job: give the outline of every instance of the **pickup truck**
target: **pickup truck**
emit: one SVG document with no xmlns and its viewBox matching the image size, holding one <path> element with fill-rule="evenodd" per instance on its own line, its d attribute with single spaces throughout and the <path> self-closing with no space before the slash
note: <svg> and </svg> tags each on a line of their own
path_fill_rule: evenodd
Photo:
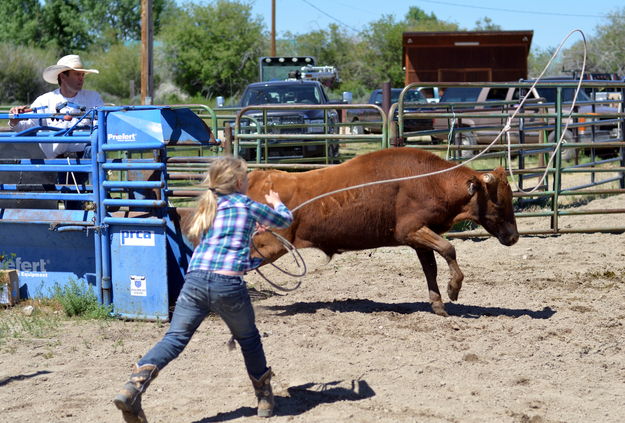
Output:
<svg viewBox="0 0 625 423">
<path fill-rule="evenodd" d="M 366 133 L 381 133 L 381 115 L 374 109 L 365 108 L 363 109 L 346 109 L 345 122 L 356 124 L 361 123 L 363 125 L 355 125 L 351 126 L 351 133 L 358 135 Z M 407 92 L 404 98 L 404 112 L 413 112 L 421 110 L 414 105 L 427 105 L 427 99 L 416 89 Z M 432 119 L 404 119 L 404 132 L 427 130 L 432 129 Z M 383 92 L 380 88 L 371 92 L 368 102 L 368 104 L 382 105 L 383 97 Z M 397 103 L 402 89 L 400 88 L 392 88 L 390 103 Z M 394 117 L 397 121 L 397 111 Z"/>
<path fill-rule="evenodd" d="M 266 125 L 268 133 L 285 134 L 325 134 L 324 124 L 327 124 L 328 134 L 337 132 L 338 112 L 333 109 L 326 111 L 326 117 L 324 121 L 324 109 L 295 109 L 291 110 L 267 110 L 267 122 L 263 122 L 263 113 L 259 110 L 248 110 L 243 114 L 254 119 L 242 119 L 241 133 L 255 133 L 258 129 L 255 124 Z M 242 95 L 239 106 L 242 108 L 257 105 L 294 104 L 292 105 L 313 104 L 317 105 L 332 104 L 319 81 L 294 79 L 292 80 L 257 82 L 248 85 Z M 325 157 L 325 145 L 316 144 L 308 146 L 298 146 L 270 147 L 269 152 L 269 158 L 281 159 L 294 158 Z M 256 156 L 256 148 L 244 148 L 238 153 L 247 160 L 254 160 Z M 330 147 L 329 156 L 338 157 L 338 144 L 334 143 Z M 272 144 L 280 143 L 280 140 L 270 140 Z"/>
<path fill-rule="evenodd" d="M 457 112 L 459 117 L 453 125 L 464 130 L 455 133 L 455 144 L 469 146 L 490 144 L 500 132 L 508 119 L 501 117 L 475 117 L 476 114 L 497 114 L 506 113 L 511 115 L 515 109 L 514 102 L 519 102 L 522 97 L 520 87 L 448 87 L 441 98 L 439 106 L 454 102 L 453 111 Z M 594 123 L 594 125 L 570 127 L 563 136 L 566 143 L 581 142 L 597 142 L 614 140 L 618 135 L 619 124 L 613 118 L 600 116 L 616 113 L 617 109 L 595 104 L 582 89 L 577 96 L 576 113 L 591 113 L 597 115 L 597 119 L 587 118 L 580 118 L 578 123 L 583 121 L 594 122 L 605 120 L 605 124 Z M 525 106 L 525 113 L 555 113 L 556 88 L 538 85 L 531 91 Z M 548 142 L 555 142 L 555 126 L 552 118 L 547 122 L 542 118 L 529 118 L 524 119 L 523 143 L 540 143 L 541 132 L 547 131 Z M 575 88 L 562 88 L 563 115 L 568 115 Z M 434 129 L 447 131 L 453 126 L 449 118 L 435 118 Z M 512 123 L 511 143 L 521 143 L 518 119 Z M 564 159 L 569 160 L 575 157 L 575 149 L 564 149 L 562 153 Z M 477 154 L 476 150 L 463 150 L 462 156 L 466 158 Z M 448 131 L 434 136 L 438 140 L 447 142 Z M 474 116 L 466 118 L 462 117 L 463 111 Z M 496 105 L 497 102 L 512 102 L 508 105 Z M 503 135 L 500 141 L 506 142 Z M 474 128 L 468 132 L 466 128 Z M 493 102 L 492 107 L 487 103 Z M 464 107 L 461 103 L 468 103 Z"/>
</svg>

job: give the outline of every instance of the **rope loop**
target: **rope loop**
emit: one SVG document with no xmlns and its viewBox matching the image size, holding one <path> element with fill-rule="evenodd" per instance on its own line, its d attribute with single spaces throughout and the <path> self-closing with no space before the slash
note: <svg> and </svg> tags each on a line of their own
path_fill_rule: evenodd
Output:
<svg viewBox="0 0 625 423">
<path fill-rule="evenodd" d="M 301 273 L 297 274 L 288 271 L 267 260 L 267 257 L 262 254 L 254 242 L 254 237 L 261 232 L 255 231 L 252 235 L 251 245 L 264 261 L 284 274 L 293 277 L 300 278 L 306 275 L 307 271 L 305 262 L 299 251 L 285 238 L 279 234 L 269 229 L 263 231 L 269 233 L 277 239 L 292 257 L 297 267 L 302 269 Z M 254 269 L 259 275 L 273 287 L 281 291 L 290 292 L 299 288 L 301 284 L 299 280 L 294 287 L 290 288 L 275 283 L 270 280 L 259 270 L 260 266 Z"/>
</svg>

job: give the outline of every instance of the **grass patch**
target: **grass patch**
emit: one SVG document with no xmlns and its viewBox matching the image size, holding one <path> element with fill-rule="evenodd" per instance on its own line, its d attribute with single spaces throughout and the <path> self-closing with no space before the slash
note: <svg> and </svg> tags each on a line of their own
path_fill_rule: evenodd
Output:
<svg viewBox="0 0 625 423">
<path fill-rule="evenodd" d="M 63 321 L 69 318 L 104 320 L 112 318 L 112 305 L 106 306 L 100 304 L 92 288 L 83 281 L 70 280 L 67 285 L 63 286 L 56 285 L 51 292 L 51 298 L 40 298 L 21 301 L 17 306 L 0 309 L 0 348 L 10 352 L 12 347 L 9 341 L 13 339 L 41 339 L 50 338 L 59 327 Z M 32 307 L 32 312 L 29 316 L 24 310 L 28 307 Z"/>
<path fill-rule="evenodd" d="M 48 337 L 60 326 L 61 318 L 61 307 L 58 302 L 51 300 L 27 300 L 22 302 L 17 306 L 0 310 L 0 348 L 11 339 L 42 338 Z M 28 316 L 21 311 L 27 306 L 33 306 L 33 313 Z"/>
<path fill-rule="evenodd" d="M 53 289 L 53 293 L 52 298 L 58 301 L 67 317 L 81 317 L 89 319 L 107 319 L 111 317 L 112 305 L 105 306 L 100 304 L 91 286 L 88 286 L 84 281 L 78 282 L 74 280 L 70 280 L 67 285 L 62 287 L 57 284 Z"/>
</svg>

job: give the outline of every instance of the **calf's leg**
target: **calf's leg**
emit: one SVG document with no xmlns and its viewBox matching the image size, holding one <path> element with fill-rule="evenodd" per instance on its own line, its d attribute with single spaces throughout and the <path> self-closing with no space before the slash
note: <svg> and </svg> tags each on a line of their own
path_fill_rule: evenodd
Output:
<svg viewBox="0 0 625 423">
<path fill-rule="evenodd" d="M 453 301 L 457 300 L 464 276 L 460 269 L 456 260 L 456 251 L 452 244 L 433 231 L 426 227 L 422 227 L 407 234 L 405 241 L 408 245 L 417 250 L 422 249 L 429 249 L 437 252 L 447 261 L 450 272 L 450 278 L 447 289 L 448 296 Z M 430 284 L 428 279 L 428 285 Z"/>
<path fill-rule="evenodd" d="M 428 286 L 429 296 L 432 310 L 435 314 L 446 317 L 448 316 L 444 308 L 444 306 L 437 283 L 437 266 L 433 250 L 425 249 L 416 249 L 416 251 L 424 272 Z"/>
</svg>

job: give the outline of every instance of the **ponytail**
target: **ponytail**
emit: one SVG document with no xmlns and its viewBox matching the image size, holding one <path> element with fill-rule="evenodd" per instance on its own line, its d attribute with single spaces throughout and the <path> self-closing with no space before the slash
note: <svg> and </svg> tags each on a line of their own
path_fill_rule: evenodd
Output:
<svg viewBox="0 0 625 423">
<path fill-rule="evenodd" d="M 244 160 L 230 156 L 225 156 L 219 158 L 212 163 L 201 185 L 207 189 L 198 199 L 196 209 L 191 219 L 187 233 L 188 238 L 192 241 L 194 245 L 198 244 L 203 236 L 210 228 L 213 224 L 217 211 L 218 200 L 218 195 L 225 195 L 237 192 L 239 185 L 239 181 L 246 176 L 247 168 L 247 164 Z"/>
</svg>

